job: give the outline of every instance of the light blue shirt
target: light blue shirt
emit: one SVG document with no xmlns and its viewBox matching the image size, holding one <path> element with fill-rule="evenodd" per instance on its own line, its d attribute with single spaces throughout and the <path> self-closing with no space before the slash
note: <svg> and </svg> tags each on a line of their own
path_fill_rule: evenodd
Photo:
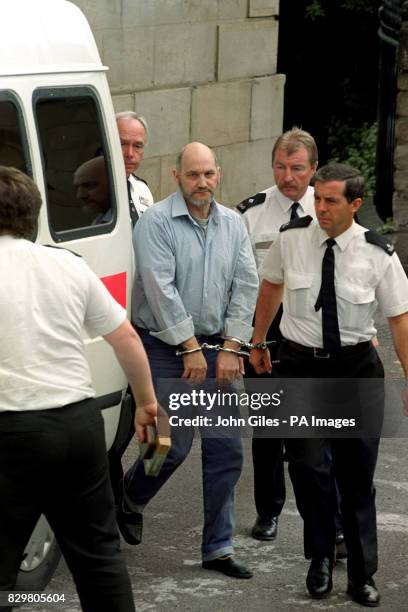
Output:
<svg viewBox="0 0 408 612">
<path fill-rule="evenodd" d="M 258 279 L 254 257 L 247 233 L 240 217 L 236 212 L 212 201 L 206 233 L 189 213 L 184 199 L 179 191 L 164 200 L 150 207 L 139 220 L 135 227 L 133 238 L 136 260 L 136 269 L 132 300 L 132 320 L 137 326 L 148 329 L 153 336 L 171 345 L 176 345 L 193 336 L 218 334 L 249 341 L 252 333 L 252 322 L 258 291 Z"/>
</svg>

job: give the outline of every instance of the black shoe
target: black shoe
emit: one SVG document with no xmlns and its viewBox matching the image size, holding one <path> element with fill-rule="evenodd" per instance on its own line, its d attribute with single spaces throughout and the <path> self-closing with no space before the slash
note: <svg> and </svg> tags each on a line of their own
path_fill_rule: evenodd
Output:
<svg viewBox="0 0 408 612">
<path fill-rule="evenodd" d="M 321 559 L 313 559 L 310 566 L 307 576 L 306 581 L 307 588 L 312 597 L 319 599 L 327 596 L 332 591 L 332 563 L 329 558 L 325 558 Z"/>
<path fill-rule="evenodd" d="M 375 607 L 379 606 L 380 602 L 380 595 L 372 578 L 369 578 L 364 584 L 360 585 L 355 584 L 350 581 L 348 583 L 347 594 L 349 594 L 353 600 L 362 605 L 368 607 Z"/>
<path fill-rule="evenodd" d="M 204 569 L 213 570 L 220 572 L 228 576 L 241 579 L 248 579 L 252 577 L 253 573 L 241 563 L 238 561 L 234 560 L 232 556 L 225 558 L 218 558 L 213 560 L 201 562 Z"/>
<path fill-rule="evenodd" d="M 258 516 L 254 525 L 251 532 L 252 537 L 258 540 L 269 541 L 275 539 L 277 535 L 278 527 L 278 517 L 267 518 L 265 519 Z"/>
<path fill-rule="evenodd" d="M 143 517 L 142 513 L 131 510 L 131 504 L 128 499 L 123 484 L 122 484 L 120 497 L 116 515 L 118 527 L 124 539 L 128 544 L 135 545 L 140 544 L 142 540 L 143 524 Z"/>
<path fill-rule="evenodd" d="M 342 531 L 338 531 L 337 530 L 335 543 L 336 547 L 336 554 L 335 556 L 336 560 L 339 560 L 347 558 L 347 549 L 343 532 Z"/>
</svg>

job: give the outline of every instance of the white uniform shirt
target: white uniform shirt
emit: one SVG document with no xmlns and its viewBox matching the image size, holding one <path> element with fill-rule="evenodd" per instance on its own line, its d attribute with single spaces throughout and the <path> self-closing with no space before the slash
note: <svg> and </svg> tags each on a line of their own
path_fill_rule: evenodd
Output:
<svg viewBox="0 0 408 612">
<path fill-rule="evenodd" d="M 369 340 L 376 335 L 373 318 L 378 304 L 386 317 L 392 317 L 408 312 L 408 279 L 395 252 L 391 257 L 381 248 L 366 241 L 364 234 L 367 229 L 353 222 L 352 226 L 337 238 L 334 248 L 335 258 L 335 284 L 339 325 L 342 346 L 350 345 Z M 315 347 L 323 347 L 321 308 L 317 313 L 314 307 L 320 290 L 322 261 L 326 248 L 327 235 L 314 220 L 307 228 L 290 229 L 280 233 L 278 239 L 271 247 L 263 262 L 260 272 L 260 276 L 270 282 L 277 284 L 284 283 L 283 315 L 280 326 L 283 336 L 304 346 Z"/>
<path fill-rule="evenodd" d="M 154 201 L 153 196 L 149 188 L 146 183 L 132 175 L 130 175 L 128 179 L 130 183 L 131 189 L 131 196 L 139 217 L 143 214 L 148 207 L 152 205 Z"/>
<path fill-rule="evenodd" d="M 243 214 L 242 218 L 247 229 L 253 250 L 257 266 L 258 271 L 267 252 L 272 243 L 276 240 L 279 234 L 279 228 L 290 220 L 291 208 L 293 201 L 282 194 L 275 185 L 260 193 L 266 193 L 266 198 L 264 202 L 250 208 Z M 314 205 L 314 189 L 309 186 L 304 195 L 299 201 L 300 206 L 298 207 L 297 212 L 299 217 L 310 215 L 315 216 Z"/>
<path fill-rule="evenodd" d="M 81 258 L 65 250 L 40 246 L 22 239 L 16 239 L 9 236 L 0 236 L 0 411 L 36 410 L 59 407 L 94 396 L 89 368 L 82 339 L 83 326 L 91 337 L 107 334 L 115 330 L 126 319 L 126 311 L 115 301 L 102 283 Z"/>
</svg>

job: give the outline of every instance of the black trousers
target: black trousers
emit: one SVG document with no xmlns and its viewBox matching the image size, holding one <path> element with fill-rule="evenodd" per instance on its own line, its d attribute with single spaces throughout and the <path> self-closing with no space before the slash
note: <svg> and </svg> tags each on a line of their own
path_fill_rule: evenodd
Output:
<svg viewBox="0 0 408 612">
<path fill-rule="evenodd" d="M 103 420 L 99 410 L 93 406 L 92 400 L 86 400 L 63 408 L 15 413 L 5 412 L 0 414 L 0 590 L 13 590 L 25 546 L 39 517 L 43 513 L 51 525 L 76 585 L 82 608 L 85 612 L 131 612 L 135 610 L 130 582 L 120 548 L 120 541 L 116 524 L 113 498 L 108 474 Z"/>
<path fill-rule="evenodd" d="M 284 447 L 282 438 L 260 437 L 254 435 L 252 439 L 252 453 L 254 480 L 254 498 L 257 514 L 264 519 L 269 519 L 280 515 L 286 499 L 286 493 L 284 469 Z M 282 338 L 279 326 L 282 314 L 282 304 L 267 333 L 267 340 L 273 340 L 276 344 L 270 346 L 271 359 L 275 360 L 278 346 Z M 260 378 L 270 378 L 270 374 L 257 374 L 249 362 L 245 363 L 245 378 L 253 379 Z"/>
<path fill-rule="evenodd" d="M 374 476 L 380 438 L 356 438 L 317 438 L 285 439 L 285 446 L 289 460 L 289 471 L 293 485 L 298 509 L 304 521 L 304 546 L 306 558 L 333 558 L 335 535 L 334 509 L 336 501 L 333 486 L 333 474 L 339 488 L 344 532 L 348 553 L 348 576 L 356 583 L 363 583 L 377 571 L 377 541 Z M 274 376 L 281 378 L 339 378 L 382 379 L 384 375 L 383 367 L 377 353 L 369 342 L 355 352 L 344 352 L 328 359 L 317 359 L 283 340 L 279 352 L 279 361 L 274 370 Z M 355 397 L 357 411 L 360 398 Z M 379 398 L 382 410 L 383 396 Z"/>
</svg>

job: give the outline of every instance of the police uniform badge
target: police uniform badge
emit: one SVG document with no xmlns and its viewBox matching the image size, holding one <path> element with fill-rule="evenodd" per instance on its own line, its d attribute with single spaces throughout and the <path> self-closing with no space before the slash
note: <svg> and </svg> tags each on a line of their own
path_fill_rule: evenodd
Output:
<svg viewBox="0 0 408 612">
<path fill-rule="evenodd" d="M 305 216 L 296 218 L 282 225 L 279 230 L 281 232 L 291 229 L 308 227 L 313 220 L 312 216 L 308 215 Z"/>
<path fill-rule="evenodd" d="M 395 252 L 395 248 L 393 244 L 384 236 L 372 230 L 365 231 L 365 238 L 368 243 L 372 244 L 381 248 L 390 256 Z"/>
<path fill-rule="evenodd" d="M 255 195 L 248 198 L 244 200 L 236 206 L 236 209 L 242 214 L 246 212 L 249 209 L 264 202 L 266 198 L 266 193 L 260 192 Z"/>
</svg>

